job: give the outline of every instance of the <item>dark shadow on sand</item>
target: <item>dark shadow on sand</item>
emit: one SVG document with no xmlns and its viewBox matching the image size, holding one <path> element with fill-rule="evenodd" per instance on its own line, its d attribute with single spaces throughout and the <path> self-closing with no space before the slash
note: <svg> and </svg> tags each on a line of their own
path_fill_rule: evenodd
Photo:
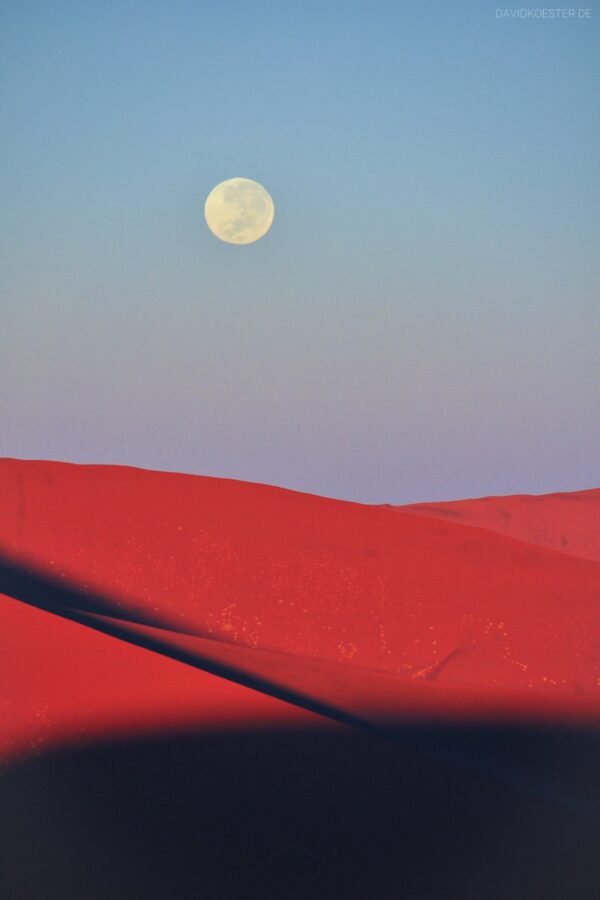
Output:
<svg viewBox="0 0 600 900">
<path fill-rule="evenodd" d="M 446 763 L 405 744 L 341 727 L 330 731 L 236 732 L 147 739 L 58 751 L 14 764 L 0 775 L 0 895 L 8 900 L 359 900 L 596 900 L 600 893 L 599 820 Z M 473 741 L 496 746 L 503 742 L 523 761 L 544 757 L 554 771 L 576 772 L 582 786 L 598 788 L 598 742 L 583 734 L 517 733 L 457 733 L 450 737 L 467 749 Z"/>
<path fill-rule="evenodd" d="M 600 895 L 600 739 L 598 731 L 543 729 L 463 729 L 449 726 L 432 729 L 398 724 L 384 735 L 350 728 L 308 732 L 246 731 L 133 740 L 50 753 L 13 764 L 0 773 L 0 897 L 5 900 L 356 900 L 596 900 Z M 89 613 L 112 616 L 118 621 L 93 626 L 120 637 L 119 619 L 148 621 L 140 610 L 125 610 L 117 600 L 91 594 L 13 560 L 0 558 L 0 591 L 29 604 L 86 624 Z M 321 713 L 328 711 L 267 684 L 255 683 L 216 665 L 202 667 Z M 191 664 L 199 664 L 161 646 L 159 650 Z M 137 643 L 155 649 L 149 640 Z"/>
</svg>

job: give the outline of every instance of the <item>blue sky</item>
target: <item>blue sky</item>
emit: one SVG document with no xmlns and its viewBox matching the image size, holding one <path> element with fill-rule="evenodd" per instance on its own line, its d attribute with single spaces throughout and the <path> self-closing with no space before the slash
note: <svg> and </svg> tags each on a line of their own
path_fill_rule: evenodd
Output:
<svg viewBox="0 0 600 900">
<path fill-rule="evenodd" d="M 0 3 L 1 112 L 6 131 L 1 151 L 0 455 L 121 463 L 255 480 L 366 502 L 398 502 L 500 493 L 564 490 L 599 485 L 600 408 L 599 171 L 599 13 L 586 20 L 499 20 L 491 3 L 405 3 L 59 2 Z M 266 238 L 246 248 L 219 243 L 201 217 L 205 198 L 215 183 L 233 176 L 252 177 L 265 185 L 276 203 L 276 221 Z"/>
</svg>

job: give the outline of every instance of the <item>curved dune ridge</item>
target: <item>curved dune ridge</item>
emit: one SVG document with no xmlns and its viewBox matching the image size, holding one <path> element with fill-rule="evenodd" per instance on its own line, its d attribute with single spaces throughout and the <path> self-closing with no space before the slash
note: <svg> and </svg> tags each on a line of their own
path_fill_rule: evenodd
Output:
<svg viewBox="0 0 600 900">
<path fill-rule="evenodd" d="M 0 461 L 0 685 L 0 751 L 6 756 L 53 745 L 124 734 L 282 724 L 304 728 L 342 723 L 389 731 L 408 721 L 499 723 L 535 720 L 565 724 L 600 721 L 600 490 L 535 497 L 509 497 L 403 507 L 371 506 L 329 499 L 258 484 L 121 467 L 5 460 Z"/>
</svg>

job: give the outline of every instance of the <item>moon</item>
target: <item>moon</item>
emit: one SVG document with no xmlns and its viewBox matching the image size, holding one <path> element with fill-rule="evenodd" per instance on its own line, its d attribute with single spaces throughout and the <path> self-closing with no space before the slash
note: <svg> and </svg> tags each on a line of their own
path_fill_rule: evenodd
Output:
<svg viewBox="0 0 600 900">
<path fill-rule="evenodd" d="M 268 191 L 259 183 L 251 179 L 236 177 L 221 182 L 214 187 L 207 196 L 204 209 L 205 219 L 210 230 L 218 238 L 227 243 L 239 245 L 253 243 L 263 237 L 270 229 L 274 216 L 274 203 Z"/>
</svg>

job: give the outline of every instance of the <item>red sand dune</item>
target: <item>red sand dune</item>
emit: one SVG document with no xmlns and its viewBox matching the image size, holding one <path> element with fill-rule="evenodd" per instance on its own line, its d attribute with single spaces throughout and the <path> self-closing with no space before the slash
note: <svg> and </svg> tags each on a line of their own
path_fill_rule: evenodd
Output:
<svg viewBox="0 0 600 900">
<path fill-rule="evenodd" d="M 390 728 L 405 720 L 501 722 L 532 719 L 565 723 L 600 720 L 600 614 L 599 491 L 531 498 L 501 498 L 399 508 L 343 502 L 262 485 L 120 467 L 5 460 L 0 462 L 0 551 L 6 559 L 0 587 L 0 750 L 5 756 L 41 746 L 121 733 L 281 722 L 306 727 L 330 720 Z M 24 598 L 9 569 L 14 564 L 74 588 L 82 600 L 42 609 L 44 596 Z"/>
<path fill-rule="evenodd" d="M 413 504 L 399 508 L 404 510 L 487 529 L 527 542 L 533 543 L 583 558 L 600 561 L 600 489 L 566 493 L 556 493 L 542 496 L 524 495 L 485 498 L 437 503 Z"/>
</svg>

